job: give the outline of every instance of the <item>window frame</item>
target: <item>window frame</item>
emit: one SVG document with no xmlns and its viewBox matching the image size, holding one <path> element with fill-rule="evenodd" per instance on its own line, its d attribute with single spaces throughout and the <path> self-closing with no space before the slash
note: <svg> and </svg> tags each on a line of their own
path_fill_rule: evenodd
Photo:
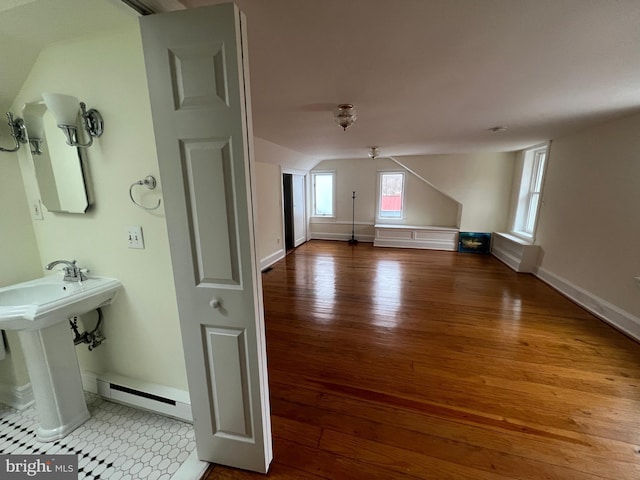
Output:
<svg viewBox="0 0 640 480">
<path fill-rule="evenodd" d="M 402 170 L 379 170 L 377 173 L 377 186 L 376 190 L 377 194 L 376 205 L 376 223 L 398 223 L 403 222 L 406 218 L 406 210 L 405 206 L 406 190 L 407 186 L 406 182 L 407 178 L 406 172 Z M 398 175 L 398 174 L 402 176 L 402 183 L 401 206 L 400 216 L 398 217 L 381 216 L 382 198 L 382 184 L 384 175 Z"/>
<path fill-rule="evenodd" d="M 541 209 L 545 175 L 549 156 L 549 144 L 545 143 L 523 150 L 522 170 L 521 172 L 511 231 L 512 234 L 532 243 L 535 239 L 539 215 Z M 531 211 L 535 204 L 535 211 Z"/>
<path fill-rule="evenodd" d="M 336 219 L 336 201 L 337 197 L 336 186 L 336 170 L 317 170 L 311 172 L 311 202 L 312 206 L 311 213 L 311 217 L 318 219 Z M 316 206 L 316 176 L 331 176 L 332 183 L 331 214 L 318 214 Z"/>
</svg>

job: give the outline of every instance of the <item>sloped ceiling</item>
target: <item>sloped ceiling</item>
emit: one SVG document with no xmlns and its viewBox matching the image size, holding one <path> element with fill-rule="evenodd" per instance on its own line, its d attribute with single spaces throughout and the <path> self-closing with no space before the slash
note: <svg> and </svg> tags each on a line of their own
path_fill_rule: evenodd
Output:
<svg viewBox="0 0 640 480">
<path fill-rule="evenodd" d="M 137 22 L 137 18 L 132 11 L 118 0 L 0 0 L 0 59 L 2 66 L 0 70 L 0 106 L 3 112 L 9 108 L 42 49 L 54 43 L 117 28 L 125 22 Z"/>
<path fill-rule="evenodd" d="M 251 86 L 255 135 L 318 159 L 365 157 L 369 146 L 378 145 L 382 154 L 398 155 L 485 151 L 510 151 L 558 137 L 617 116 L 640 111 L 640 1 L 629 0 L 235 0 L 247 16 Z M 5 78 L 8 66 L 28 71 L 29 59 L 56 29 L 67 35 L 87 34 L 80 28 L 100 28 L 109 18 L 104 11 L 116 11 L 115 0 L 0 0 L 0 40 L 5 58 L 11 58 L 0 72 L 0 102 L 8 101 L 15 90 Z M 345 133 L 333 122 L 332 109 L 344 102 L 356 105 L 359 118 Z M 222 0 L 145 0 L 157 9 L 195 8 Z M 87 18 L 80 22 L 67 18 L 68 13 L 88 4 Z M 49 23 L 43 28 L 26 20 L 34 10 Z M 488 128 L 506 124 L 507 131 L 493 134 Z M 2 4 L 25 4 L 6 11 Z M 25 41 L 29 49 L 16 48 Z"/>
</svg>

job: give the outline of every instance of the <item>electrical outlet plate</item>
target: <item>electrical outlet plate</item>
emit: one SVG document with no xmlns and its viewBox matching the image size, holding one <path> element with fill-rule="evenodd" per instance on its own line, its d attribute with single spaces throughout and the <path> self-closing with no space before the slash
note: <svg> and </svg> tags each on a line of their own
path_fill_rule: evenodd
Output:
<svg viewBox="0 0 640 480">
<path fill-rule="evenodd" d="M 44 220 L 41 201 L 40 200 L 36 200 L 32 203 L 31 212 L 32 210 L 32 215 L 35 220 Z"/>
<path fill-rule="evenodd" d="M 144 242 L 142 232 L 142 228 L 139 226 L 126 227 L 126 232 L 128 244 L 128 248 L 137 249 L 144 249 Z"/>
</svg>

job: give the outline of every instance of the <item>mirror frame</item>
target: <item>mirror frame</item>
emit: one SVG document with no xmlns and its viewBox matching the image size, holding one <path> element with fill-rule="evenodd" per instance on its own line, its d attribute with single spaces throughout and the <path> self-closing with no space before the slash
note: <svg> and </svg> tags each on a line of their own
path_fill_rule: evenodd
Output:
<svg viewBox="0 0 640 480">
<path fill-rule="evenodd" d="M 47 211 L 55 213 L 85 214 L 94 204 L 90 180 L 89 170 L 86 153 L 82 148 L 70 146 L 66 143 L 64 133 L 56 127 L 54 131 L 44 125 L 33 127 L 34 117 L 44 117 L 48 110 L 45 104 L 41 100 L 24 104 L 22 111 L 22 115 L 25 120 L 27 134 L 29 138 L 29 124 L 32 123 L 32 130 L 42 130 L 42 134 L 37 133 L 42 139 L 41 146 L 42 154 L 33 153 L 30 141 L 25 146 L 33 163 L 34 172 L 40 195 L 40 199 Z M 66 206 L 60 203 L 61 188 L 56 181 L 55 172 L 57 163 L 59 171 L 62 162 L 68 162 L 67 165 L 71 164 L 77 179 L 72 186 L 78 199 L 83 198 L 74 206 Z M 56 143 L 57 158 L 53 158 L 49 146 L 53 138 Z M 47 162 L 44 168 L 37 163 L 40 162 Z M 37 112 L 33 113 L 27 111 L 31 107 Z M 60 152 L 65 152 L 64 157 L 60 158 Z M 77 171 L 75 165 L 77 161 Z"/>
</svg>

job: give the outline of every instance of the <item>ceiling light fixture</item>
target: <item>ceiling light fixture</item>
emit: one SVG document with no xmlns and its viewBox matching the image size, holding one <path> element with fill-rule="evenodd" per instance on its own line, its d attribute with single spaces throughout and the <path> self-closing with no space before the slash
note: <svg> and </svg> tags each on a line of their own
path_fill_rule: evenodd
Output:
<svg viewBox="0 0 640 480">
<path fill-rule="evenodd" d="M 376 146 L 372 147 L 370 147 L 369 152 L 368 154 L 369 158 L 374 159 L 379 156 L 379 148 Z"/>
<path fill-rule="evenodd" d="M 357 114 L 353 105 L 354 104 L 339 104 L 334 112 L 335 121 L 345 130 L 354 123 L 357 118 Z"/>
</svg>

